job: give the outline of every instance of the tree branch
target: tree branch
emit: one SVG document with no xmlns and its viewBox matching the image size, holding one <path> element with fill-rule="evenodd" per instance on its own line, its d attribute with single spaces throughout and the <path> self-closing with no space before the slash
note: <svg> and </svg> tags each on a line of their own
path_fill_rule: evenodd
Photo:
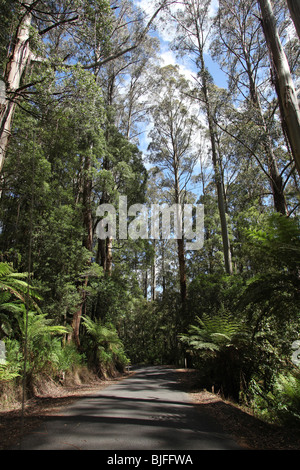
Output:
<svg viewBox="0 0 300 470">
<path fill-rule="evenodd" d="M 76 16 L 68 19 L 62 20 L 50 26 L 39 32 L 39 35 L 41 35 L 45 34 L 51 30 L 63 24 L 70 23 L 76 21 L 79 17 L 79 15 Z"/>
</svg>

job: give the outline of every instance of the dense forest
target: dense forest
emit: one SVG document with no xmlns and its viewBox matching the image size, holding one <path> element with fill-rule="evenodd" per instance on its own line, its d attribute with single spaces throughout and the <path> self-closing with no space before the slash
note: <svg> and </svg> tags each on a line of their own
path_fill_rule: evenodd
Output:
<svg viewBox="0 0 300 470">
<path fill-rule="evenodd" d="M 0 0 L 1 110 L 0 151 L 0 338 L 1 342 L 0 393 L 3 401 L 22 387 L 29 397 L 41 376 L 63 383 L 70 374 L 86 369 L 101 377 L 123 371 L 128 364 L 171 364 L 199 369 L 202 386 L 249 406 L 270 420 L 300 422 L 299 237 L 300 113 L 299 106 L 300 0 L 187 0 L 177 1 L 97 0 Z M 152 208 L 173 206 L 190 208 L 190 231 L 176 232 L 175 216 L 168 236 L 164 236 L 166 220 L 159 216 L 155 232 L 149 230 Z M 112 206 L 115 210 L 116 230 L 107 214 Z M 166 44 L 171 61 L 162 60 Z"/>
</svg>

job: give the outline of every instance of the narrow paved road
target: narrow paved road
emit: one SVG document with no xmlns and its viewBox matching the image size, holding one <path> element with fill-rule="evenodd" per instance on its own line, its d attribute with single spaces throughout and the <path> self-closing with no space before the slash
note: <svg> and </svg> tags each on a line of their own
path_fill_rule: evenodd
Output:
<svg viewBox="0 0 300 470">
<path fill-rule="evenodd" d="M 240 449 L 237 445 L 226 435 L 206 415 L 199 412 L 190 401 L 189 395 L 176 389 L 176 381 L 173 369 L 157 367 L 137 369 L 135 374 L 92 395 L 80 399 L 67 408 L 62 410 L 56 415 L 49 418 L 37 429 L 24 437 L 22 441 L 13 449 L 32 450 L 149 450 L 223 450 Z"/>
</svg>

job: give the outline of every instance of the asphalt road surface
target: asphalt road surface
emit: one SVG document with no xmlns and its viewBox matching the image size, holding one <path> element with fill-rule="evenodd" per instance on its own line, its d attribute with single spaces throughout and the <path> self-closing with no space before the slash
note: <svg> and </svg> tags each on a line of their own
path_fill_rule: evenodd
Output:
<svg viewBox="0 0 300 470">
<path fill-rule="evenodd" d="M 203 413 L 198 411 L 192 403 L 188 394 L 178 390 L 173 369 L 157 367 L 140 368 L 131 376 L 94 394 L 79 399 L 70 406 L 60 411 L 43 422 L 41 426 L 23 437 L 22 441 L 11 450 L 127 450 L 231 450 L 238 450 L 239 446 L 228 436 L 224 434 L 212 419 Z"/>
</svg>

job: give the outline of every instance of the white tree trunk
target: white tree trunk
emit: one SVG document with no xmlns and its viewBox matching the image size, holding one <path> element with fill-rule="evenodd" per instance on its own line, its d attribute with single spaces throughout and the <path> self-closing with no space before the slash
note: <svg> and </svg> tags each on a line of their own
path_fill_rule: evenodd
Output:
<svg viewBox="0 0 300 470">
<path fill-rule="evenodd" d="M 265 36 L 269 51 L 270 59 L 275 76 L 276 90 L 280 104 L 280 108 L 283 122 L 287 135 L 298 172 L 300 176 L 300 111 L 296 93 L 289 66 L 279 35 L 274 14 L 270 0 L 258 0 L 262 16 L 262 22 Z"/>
<path fill-rule="evenodd" d="M 6 67 L 4 80 L 6 85 L 6 99 L 4 103 L 1 107 L 0 118 L 0 173 L 3 167 L 6 152 L 11 132 L 12 121 L 17 99 L 16 93 L 20 86 L 22 77 L 26 67 L 30 59 L 31 54 L 29 46 L 29 33 L 31 22 L 31 12 L 25 11 L 22 20 L 19 25 L 16 33 L 12 52 Z M 34 2 L 30 0 L 26 2 L 28 7 Z"/>
<path fill-rule="evenodd" d="M 289 6 L 290 13 L 296 29 L 299 38 L 300 40 L 300 0 L 287 0 L 288 8 Z"/>
</svg>

